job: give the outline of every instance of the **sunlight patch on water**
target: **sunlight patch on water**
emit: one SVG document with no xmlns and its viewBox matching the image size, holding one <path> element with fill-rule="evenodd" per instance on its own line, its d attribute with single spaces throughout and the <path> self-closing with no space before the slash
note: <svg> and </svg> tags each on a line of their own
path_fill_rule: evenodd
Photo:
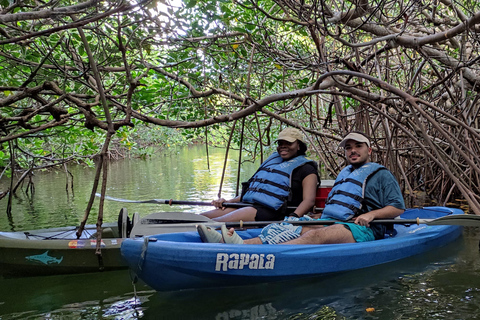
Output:
<svg viewBox="0 0 480 320">
<path fill-rule="evenodd" d="M 140 299 L 136 298 L 132 298 L 125 300 L 119 301 L 113 304 L 108 308 L 103 310 L 103 318 L 108 319 L 113 319 L 117 320 L 124 319 L 138 319 L 142 318 L 144 313 L 141 307 L 141 303 Z"/>
<path fill-rule="evenodd" d="M 110 305 L 104 301 L 88 301 L 80 303 L 74 303 L 66 305 L 53 311 L 40 313 L 37 311 L 33 311 L 4 315 L 5 318 L 0 317 L 0 319 L 46 319 L 50 320 L 79 319 L 112 319 L 116 320 L 137 319 L 141 319 L 144 314 L 144 310 L 140 307 L 141 303 L 138 299 L 132 298 L 124 300 L 119 299 L 119 297 L 113 297 L 108 300 L 113 301 Z"/>
</svg>

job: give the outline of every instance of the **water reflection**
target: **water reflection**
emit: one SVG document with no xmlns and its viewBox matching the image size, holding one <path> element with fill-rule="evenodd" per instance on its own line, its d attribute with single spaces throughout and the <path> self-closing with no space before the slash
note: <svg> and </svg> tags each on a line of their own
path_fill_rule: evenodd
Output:
<svg viewBox="0 0 480 320">
<path fill-rule="evenodd" d="M 91 312 L 91 309 L 103 309 L 124 300 L 131 300 L 134 295 L 130 276 L 127 270 L 100 273 L 54 276 L 50 276 L 27 278 L 0 279 L 1 288 L 0 293 L 0 319 L 4 315 L 22 314 L 26 312 L 40 314 L 61 314 L 67 310 L 67 314 L 74 314 L 86 312 Z M 137 287 L 139 291 L 153 293 L 151 289 L 144 284 Z"/>
<path fill-rule="evenodd" d="M 109 169 L 107 195 L 114 197 L 134 200 L 167 199 L 198 201 L 208 201 L 217 198 L 224 160 L 224 149 L 211 149 L 209 153 L 210 159 L 210 171 L 207 165 L 205 147 L 197 147 L 183 148 L 145 160 L 135 159 L 127 159 L 111 163 Z M 11 231 L 77 225 L 82 218 L 89 199 L 95 173 L 95 169 L 74 165 L 68 168 L 73 176 L 73 192 L 66 188 L 68 175 L 61 171 L 38 173 L 34 176 L 35 191 L 33 195 L 27 194 L 22 190 L 18 191 L 13 203 L 13 219 L 9 222 L 6 215 L 1 213 L 6 212 L 7 198 L 1 199 L 0 204 L 0 231 Z M 148 204 L 136 204 L 105 201 L 104 222 L 115 222 L 121 208 L 126 207 L 129 213 L 138 212 L 142 215 L 158 211 L 184 211 L 201 212 L 212 208 L 195 206 L 175 206 Z M 234 158 L 239 155 L 231 151 L 232 160 L 228 161 L 222 195 L 227 198 L 233 196 L 236 190 L 237 162 Z M 240 172 L 241 182 L 247 179 L 255 172 L 257 164 L 245 163 Z M 95 223 L 98 210 L 98 201 L 96 201 L 88 223 Z M 8 181 L 2 180 L 0 184 L 0 190 L 6 190 Z"/>
<path fill-rule="evenodd" d="M 110 306 L 102 311 L 102 318 L 107 319 L 139 319 L 143 317 L 143 311 L 141 307 L 141 300 L 135 297 L 130 299 L 118 301 L 114 303 Z"/>
</svg>

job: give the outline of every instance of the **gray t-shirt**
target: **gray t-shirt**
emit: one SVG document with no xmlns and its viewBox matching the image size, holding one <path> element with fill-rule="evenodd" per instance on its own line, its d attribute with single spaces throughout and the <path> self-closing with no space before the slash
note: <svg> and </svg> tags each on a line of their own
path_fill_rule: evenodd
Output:
<svg viewBox="0 0 480 320">
<path fill-rule="evenodd" d="M 365 196 L 364 198 L 367 205 L 368 211 L 380 209 L 386 206 L 392 206 L 396 208 L 404 210 L 405 206 L 404 200 L 398 183 L 392 173 L 388 170 L 383 169 L 374 174 L 367 182 L 365 190 Z M 393 228 L 393 224 L 371 224 L 370 227 L 374 234 L 375 239 L 383 239 L 385 234 L 390 234 L 392 235 L 396 233 Z"/>
<path fill-rule="evenodd" d="M 364 200 L 366 200 L 368 211 L 382 208 L 386 206 L 393 206 L 399 209 L 405 209 L 405 203 L 398 183 L 392 173 L 387 170 L 381 170 L 376 173 L 367 181 Z"/>
</svg>

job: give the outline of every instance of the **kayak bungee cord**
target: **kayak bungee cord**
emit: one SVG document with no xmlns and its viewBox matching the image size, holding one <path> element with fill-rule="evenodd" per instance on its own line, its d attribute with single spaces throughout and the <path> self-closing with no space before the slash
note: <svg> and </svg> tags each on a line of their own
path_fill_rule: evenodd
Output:
<svg viewBox="0 0 480 320">
<path fill-rule="evenodd" d="M 28 231 L 23 232 L 28 240 L 30 237 L 41 238 L 42 240 L 46 240 L 67 239 L 77 239 L 77 237 L 74 238 L 70 236 L 72 231 L 74 231 L 78 230 L 78 226 L 69 230 L 65 230 L 56 234 L 47 236 L 31 233 Z M 92 233 L 87 230 L 84 230 L 85 235 L 90 236 L 92 236 Z M 64 237 L 61 236 L 64 235 L 68 235 Z"/>
</svg>

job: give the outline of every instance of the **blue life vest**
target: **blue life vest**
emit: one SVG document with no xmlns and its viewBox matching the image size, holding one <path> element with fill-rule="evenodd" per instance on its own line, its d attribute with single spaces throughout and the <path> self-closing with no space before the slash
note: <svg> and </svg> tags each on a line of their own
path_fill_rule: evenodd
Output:
<svg viewBox="0 0 480 320">
<path fill-rule="evenodd" d="M 290 200 L 291 194 L 291 173 L 297 168 L 307 163 L 311 162 L 316 166 L 315 162 L 304 157 L 303 155 L 284 161 L 276 151 L 267 160 L 263 162 L 258 170 L 248 182 L 248 187 L 242 192 L 242 202 L 251 203 L 257 203 L 273 209 L 278 210 Z"/>
<path fill-rule="evenodd" d="M 388 170 L 383 166 L 374 162 L 369 162 L 354 170 L 353 169 L 352 164 L 343 169 L 339 174 L 332 189 L 329 194 L 322 214 L 322 218 L 331 218 L 343 221 L 347 221 L 354 217 L 366 212 L 366 206 L 364 197 L 365 187 L 368 179 L 380 170 Z"/>
</svg>

